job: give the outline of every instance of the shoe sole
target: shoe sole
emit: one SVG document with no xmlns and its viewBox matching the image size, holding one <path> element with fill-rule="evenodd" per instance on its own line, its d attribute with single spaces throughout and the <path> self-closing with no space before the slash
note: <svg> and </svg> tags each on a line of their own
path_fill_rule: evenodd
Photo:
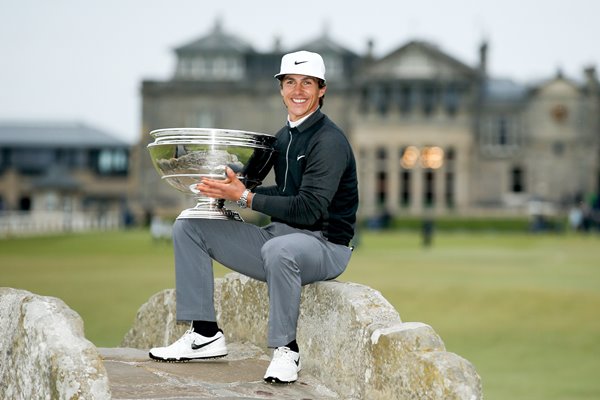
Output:
<svg viewBox="0 0 600 400">
<path fill-rule="evenodd" d="M 228 353 L 226 353 L 222 355 L 218 355 L 203 357 L 195 357 L 187 358 L 189 357 L 171 358 L 164 358 L 155 356 L 151 353 L 149 353 L 149 356 L 152 360 L 160 362 L 184 362 L 196 360 L 206 360 L 219 359 L 224 357 L 228 355 Z"/>
<path fill-rule="evenodd" d="M 266 383 L 279 385 L 288 385 L 292 384 L 297 381 L 296 380 L 288 381 L 283 381 L 277 378 L 273 377 L 267 377 L 269 378 L 264 378 L 264 380 Z"/>
</svg>

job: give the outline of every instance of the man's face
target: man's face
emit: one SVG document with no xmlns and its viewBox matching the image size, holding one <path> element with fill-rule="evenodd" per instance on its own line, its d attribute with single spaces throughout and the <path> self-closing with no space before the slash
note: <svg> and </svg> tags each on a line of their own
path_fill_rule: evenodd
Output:
<svg viewBox="0 0 600 400">
<path fill-rule="evenodd" d="M 303 75 L 285 75 L 281 82 L 281 93 L 283 101 L 287 108 L 290 121 L 296 121 L 311 113 L 317 109 L 319 105 L 319 100 L 325 93 L 326 87 L 319 88 L 318 81 L 316 78 Z"/>
</svg>

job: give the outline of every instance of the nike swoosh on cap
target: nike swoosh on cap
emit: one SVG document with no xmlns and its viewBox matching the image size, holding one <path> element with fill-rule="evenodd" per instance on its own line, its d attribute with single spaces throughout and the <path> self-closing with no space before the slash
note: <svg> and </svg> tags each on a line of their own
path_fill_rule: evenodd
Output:
<svg viewBox="0 0 600 400">
<path fill-rule="evenodd" d="M 216 338 L 211 341 L 201 344 L 198 345 L 193 342 L 192 341 L 191 347 L 193 350 L 197 350 L 202 348 L 218 340 L 220 338 Z"/>
<path fill-rule="evenodd" d="M 307 62 L 309 61 L 295 61 L 294 64 L 297 65 L 302 64 Z"/>
</svg>

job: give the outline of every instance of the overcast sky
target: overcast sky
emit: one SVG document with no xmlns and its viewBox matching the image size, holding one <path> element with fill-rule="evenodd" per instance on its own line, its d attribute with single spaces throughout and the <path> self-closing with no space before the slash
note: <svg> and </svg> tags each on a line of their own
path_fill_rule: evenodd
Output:
<svg viewBox="0 0 600 400">
<path fill-rule="evenodd" d="M 83 122 L 105 130 L 129 141 L 135 141 L 140 135 L 140 84 L 143 79 L 167 80 L 171 77 L 175 63 L 173 49 L 210 33 L 219 17 L 224 29 L 243 38 L 261 52 L 272 48 L 275 37 L 280 37 L 284 48 L 294 48 L 321 35 L 326 29 L 332 39 L 358 53 L 365 53 L 367 40 L 374 39 L 376 56 L 384 55 L 413 39 L 428 40 L 446 52 L 471 66 L 476 66 L 479 46 L 484 38 L 489 44 L 489 69 L 492 75 L 522 82 L 551 78 L 559 67 L 571 79 L 582 80 L 582 70 L 588 66 L 600 67 L 600 22 L 600 0 L 419 0 L 415 1 L 385 0 L 354 1 L 344 0 L 306 0 L 297 2 L 232 0 L 217 1 L 195 0 L 0 0 L 0 121 L 70 121 Z"/>
</svg>

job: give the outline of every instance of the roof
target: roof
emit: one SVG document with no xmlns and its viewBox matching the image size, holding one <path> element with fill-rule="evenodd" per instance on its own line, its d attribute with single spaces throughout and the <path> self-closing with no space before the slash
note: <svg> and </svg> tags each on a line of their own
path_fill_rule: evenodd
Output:
<svg viewBox="0 0 600 400">
<path fill-rule="evenodd" d="M 209 34 L 175 49 L 176 53 L 199 52 L 232 52 L 241 53 L 252 52 L 253 50 L 252 46 L 247 42 L 236 36 L 228 34 L 223 31 L 221 22 L 218 19 L 213 30 Z"/>
<path fill-rule="evenodd" d="M 473 79 L 478 75 L 478 71 L 441 50 L 437 45 L 424 41 L 419 41 L 413 40 L 402 46 L 380 59 L 373 61 L 367 68 L 362 79 L 367 80 L 374 78 L 385 79 L 395 78 L 412 79 L 439 79 L 443 76 L 456 78 L 457 77 L 464 79 Z M 416 61 L 411 59 L 410 54 L 418 54 L 421 56 Z"/>
<path fill-rule="evenodd" d="M 8 123 L 0 122 L 0 146 L 35 147 L 77 147 L 81 148 L 92 147 L 129 147 L 126 141 L 118 138 L 108 133 L 81 123 Z"/>
<path fill-rule="evenodd" d="M 516 101 L 523 100 L 527 94 L 528 88 L 509 79 L 488 79 L 485 83 L 485 95 L 488 100 L 497 101 Z"/>
<path fill-rule="evenodd" d="M 330 37 L 327 31 L 324 31 L 320 36 L 310 41 L 305 43 L 297 48 L 297 50 L 307 50 L 315 52 L 322 54 L 331 53 L 335 53 L 341 55 L 348 55 L 357 56 L 354 52 L 334 41 Z"/>
</svg>

